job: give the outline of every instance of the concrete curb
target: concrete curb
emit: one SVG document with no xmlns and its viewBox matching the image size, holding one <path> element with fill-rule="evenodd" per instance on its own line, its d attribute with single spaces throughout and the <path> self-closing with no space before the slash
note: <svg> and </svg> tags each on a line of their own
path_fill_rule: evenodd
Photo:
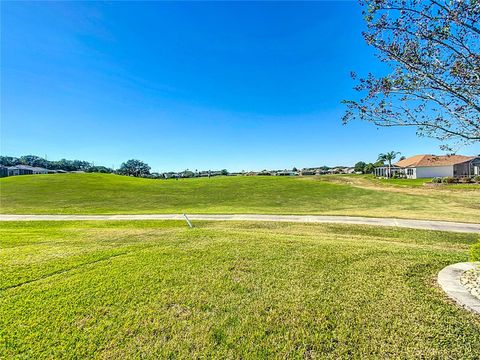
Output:
<svg viewBox="0 0 480 360">
<path fill-rule="evenodd" d="M 445 292 L 447 296 L 469 311 L 480 314 L 480 300 L 475 297 L 461 284 L 460 279 L 463 272 L 474 268 L 476 264 L 471 262 L 466 262 L 462 263 L 457 263 L 446 267 L 439 272 L 437 281 L 440 286 Z"/>
<path fill-rule="evenodd" d="M 355 224 L 397 227 L 431 230 L 474 233 L 480 233 L 480 224 L 443 221 L 385 218 L 356 217 L 352 216 L 304 215 L 285 215 L 263 214 L 188 214 L 189 220 L 224 221 L 263 221 L 286 222 L 323 223 Z M 68 221 L 111 220 L 184 220 L 184 215 L 180 214 L 134 214 L 100 215 L 26 215 L 0 214 L 0 221 Z"/>
</svg>

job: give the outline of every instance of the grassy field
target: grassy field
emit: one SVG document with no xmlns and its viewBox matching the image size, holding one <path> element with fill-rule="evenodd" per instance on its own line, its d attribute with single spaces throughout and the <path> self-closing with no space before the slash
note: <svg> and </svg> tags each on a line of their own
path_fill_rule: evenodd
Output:
<svg viewBox="0 0 480 360">
<path fill-rule="evenodd" d="M 421 186 L 420 181 L 380 181 L 364 176 L 331 176 L 300 178 L 280 177 L 228 177 L 174 180 L 153 180 L 101 174 L 60 174 L 48 175 L 20 176 L 0 179 L 1 212 L 13 214 L 48 214 L 183 213 L 260 213 L 283 214 L 320 214 L 410 218 L 478 222 L 480 218 L 480 187 L 475 185 L 464 188 L 449 187 L 444 189 L 432 189 Z"/>
<path fill-rule="evenodd" d="M 479 239 L 477 235 L 360 226 L 299 224 L 223 223 L 198 222 L 195 229 L 187 229 L 185 223 L 171 222 L 56 222 L 3 223 L 0 232 L 0 358 L 191 358 L 204 357 L 227 358 L 345 358 L 440 358 L 477 359 L 480 352 L 480 318 L 453 305 L 435 284 L 436 273 L 445 265 L 467 260 L 468 246 Z"/>
</svg>

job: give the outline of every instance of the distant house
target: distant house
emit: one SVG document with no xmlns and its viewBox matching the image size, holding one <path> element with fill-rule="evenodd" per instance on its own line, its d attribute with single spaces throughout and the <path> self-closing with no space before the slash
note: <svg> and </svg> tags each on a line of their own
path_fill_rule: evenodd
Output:
<svg viewBox="0 0 480 360">
<path fill-rule="evenodd" d="M 330 174 L 343 174 L 347 173 L 344 171 L 348 168 L 342 167 L 334 167 L 336 168 L 329 169 L 328 172 Z"/>
<path fill-rule="evenodd" d="M 0 166 L 0 177 L 7 177 L 8 175 L 8 167 L 1 165 Z"/>
<path fill-rule="evenodd" d="M 17 166 L 12 166 L 7 168 L 7 176 L 27 175 L 38 174 L 48 174 L 48 170 L 44 168 L 28 166 L 29 165 L 15 165 Z"/>
<path fill-rule="evenodd" d="M 273 171 L 263 170 L 257 173 L 259 174 L 256 175 L 261 176 L 270 176 L 275 174 L 271 172 Z"/>
<path fill-rule="evenodd" d="M 289 170 L 280 170 L 282 171 L 278 171 L 274 174 L 277 176 L 296 176 L 297 174 L 297 172 Z"/>
<path fill-rule="evenodd" d="M 399 174 L 411 179 L 439 177 L 463 177 L 480 175 L 480 156 L 447 155 L 443 156 L 433 155 L 417 155 L 399 161 L 393 165 L 389 171 L 389 166 L 383 166 L 375 168 L 375 175 L 378 177 L 390 177 Z"/>
<path fill-rule="evenodd" d="M 327 174 L 328 172 L 325 168 L 321 167 L 315 167 L 313 168 L 304 168 L 299 171 L 299 175 L 303 176 L 316 175 L 320 175 Z"/>
<path fill-rule="evenodd" d="M 320 174 L 316 171 L 319 171 L 315 168 L 303 168 L 300 172 L 300 174 L 303 176 L 316 175 Z"/>
<path fill-rule="evenodd" d="M 67 171 L 63 170 L 53 170 L 49 169 L 48 172 L 50 174 L 55 174 L 59 173 L 63 174 L 64 173 L 68 173 Z"/>
</svg>

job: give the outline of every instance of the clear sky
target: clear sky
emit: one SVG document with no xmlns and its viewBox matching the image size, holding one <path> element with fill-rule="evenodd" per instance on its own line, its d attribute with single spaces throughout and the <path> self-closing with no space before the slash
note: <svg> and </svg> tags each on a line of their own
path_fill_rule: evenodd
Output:
<svg viewBox="0 0 480 360">
<path fill-rule="evenodd" d="M 226 168 L 230 170 L 350 165 L 360 160 L 375 161 L 378 153 L 395 150 L 407 156 L 419 153 L 440 153 L 437 141 L 416 137 L 414 129 L 377 128 L 367 123 L 340 124 L 343 111 L 342 99 L 356 97 L 349 74 L 352 69 L 359 74 L 386 71 L 360 36 L 364 25 L 359 6 L 354 2 L 334 2 L 280 3 L 264 2 L 186 3 L 146 2 L 142 3 L 58 2 L 31 3 L 23 2 L 1 2 L 1 154 L 15 156 L 34 154 L 53 160 L 62 158 L 92 161 L 96 164 L 117 167 L 127 159 L 136 158 L 146 161 L 154 170 L 213 169 Z M 480 145 L 460 149 L 461 154 L 479 154 Z"/>
</svg>

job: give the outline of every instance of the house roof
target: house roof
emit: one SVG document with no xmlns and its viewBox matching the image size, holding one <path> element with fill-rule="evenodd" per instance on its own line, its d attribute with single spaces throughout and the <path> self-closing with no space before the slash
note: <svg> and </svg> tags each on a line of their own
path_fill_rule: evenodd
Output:
<svg viewBox="0 0 480 360">
<path fill-rule="evenodd" d="M 466 156 L 460 155 L 446 155 L 442 156 L 432 155 L 416 155 L 397 162 L 394 166 L 403 167 L 426 167 L 443 166 L 454 165 L 466 162 L 475 158 L 475 157 Z"/>
<path fill-rule="evenodd" d="M 9 167 L 9 169 L 20 169 L 36 171 L 48 171 L 47 169 L 39 167 L 35 167 L 27 165 L 23 165 L 19 164 L 21 165 L 17 165 Z"/>
</svg>

